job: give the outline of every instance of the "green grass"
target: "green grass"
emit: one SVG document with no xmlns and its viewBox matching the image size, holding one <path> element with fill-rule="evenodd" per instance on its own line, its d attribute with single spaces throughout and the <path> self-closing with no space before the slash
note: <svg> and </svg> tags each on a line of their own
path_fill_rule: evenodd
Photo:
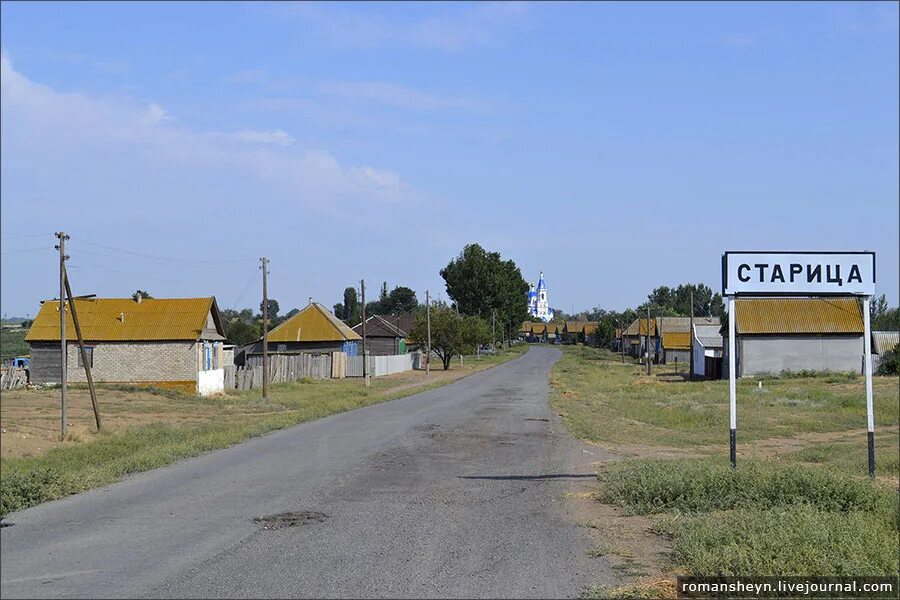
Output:
<svg viewBox="0 0 900 600">
<path fill-rule="evenodd" d="M 26 329 L 0 329 L 0 360 L 5 361 L 15 357 L 27 355 L 30 349 L 24 340 L 27 333 Z"/>
<path fill-rule="evenodd" d="M 159 393 L 181 402 L 216 404 L 224 406 L 240 405 L 242 410 L 204 424 L 190 425 L 155 424 L 131 428 L 123 432 L 102 434 L 96 440 L 57 447 L 40 457 L 2 459 L 0 466 L 0 515 L 116 481 L 124 476 L 164 466 L 179 459 L 226 447 L 265 433 L 349 410 L 414 394 L 450 383 L 446 381 L 391 392 L 393 384 L 389 379 L 375 378 L 369 388 L 364 387 L 359 379 L 327 380 L 312 382 L 295 382 L 271 386 L 267 404 L 260 401 L 259 389 L 209 398 L 197 398 L 163 390 Z M 517 345 L 509 352 L 493 357 L 472 358 L 472 364 L 488 367 L 516 358 L 528 349 Z M 107 405 L 102 408 L 108 412 L 114 407 Z"/>
<path fill-rule="evenodd" d="M 551 373 L 552 404 L 577 436 L 635 457 L 603 466 L 600 473 L 599 501 L 623 507 L 632 514 L 651 515 L 657 532 L 672 537 L 674 570 L 695 575 L 897 575 L 900 570 L 900 503 L 897 490 L 900 405 L 897 377 L 875 378 L 877 472 L 884 480 L 873 482 L 866 477 L 865 406 L 864 379 L 855 375 L 798 373 L 738 382 L 738 468 L 728 465 L 728 381 L 674 382 L 671 366 L 654 365 L 651 378 L 643 368 L 608 352 L 579 347 L 566 349 Z M 585 594 L 606 597 L 639 593 L 652 597 L 662 588 L 640 584 L 616 588 L 590 589 Z M 639 457 L 681 454 L 697 457 L 650 461 Z"/>
</svg>

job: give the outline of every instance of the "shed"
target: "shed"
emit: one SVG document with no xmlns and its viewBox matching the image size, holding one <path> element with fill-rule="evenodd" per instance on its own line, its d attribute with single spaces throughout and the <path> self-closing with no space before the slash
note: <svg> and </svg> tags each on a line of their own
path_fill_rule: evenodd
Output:
<svg viewBox="0 0 900 600">
<path fill-rule="evenodd" d="M 694 376 L 712 379 L 717 379 L 721 377 L 723 338 L 720 331 L 721 327 L 719 324 L 695 324 L 693 348 L 694 358 Z"/>
<path fill-rule="evenodd" d="M 862 373 L 864 348 L 863 339 L 864 326 L 860 302 L 854 297 L 818 297 L 814 298 L 740 298 L 735 301 L 737 376 L 745 376 L 805 371 Z M 723 324 L 724 347 L 725 365 L 728 357 L 728 326 Z"/>
<path fill-rule="evenodd" d="M 638 318 L 624 331 L 624 342 L 626 352 L 635 357 L 640 357 L 645 355 L 647 342 L 648 322 L 647 318 Z M 650 325 L 649 329 L 650 333 L 650 352 L 656 355 L 659 351 L 659 339 L 656 319 L 652 318 L 649 321 Z"/>
<path fill-rule="evenodd" d="M 224 333 L 215 297 L 187 298 L 76 298 L 75 305 L 93 378 L 96 382 L 142 384 L 179 389 L 203 395 L 224 391 L 223 350 Z M 31 349 L 31 376 L 34 383 L 60 383 L 60 352 L 59 301 L 44 301 L 26 337 Z M 72 319 L 66 304 L 67 346 L 66 350 L 67 380 L 75 382 L 86 382 L 86 377 Z"/>
<path fill-rule="evenodd" d="M 313 302 L 270 331 L 268 335 L 268 350 L 270 354 L 297 354 L 301 353 L 322 354 L 337 352 L 344 352 L 350 356 L 356 356 L 362 337 L 338 318 L 322 304 Z M 257 366 L 262 364 L 262 355 L 263 343 L 261 339 L 245 347 L 245 365 Z"/>
<path fill-rule="evenodd" d="M 405 338 L 409 334 L 398 326 L 396 319 L 380 315 L 374 315 L 366 319 L 366 349 L 368 354 L 379 356 L 405 354 L 406 350 Z M 358 334 L 362 336 L 362 322 L 351 329 Z M 361 352 L 362 346 L 360 341 L 359 349 Z"/>
<path fill-rule="evenodd" d="M 685 364 L 690 361 L 691 329 L 691 317 L 660 317 L 658 321 L 659 331 L 661 335 L 663 352 L 662 360 L 667 363 L 676 360 Z M 714 325 L 718 328 L 721 320 L 717 317 L 701 317 L 695 316 L 693 319 L 694 325 Z"/>
</svg>

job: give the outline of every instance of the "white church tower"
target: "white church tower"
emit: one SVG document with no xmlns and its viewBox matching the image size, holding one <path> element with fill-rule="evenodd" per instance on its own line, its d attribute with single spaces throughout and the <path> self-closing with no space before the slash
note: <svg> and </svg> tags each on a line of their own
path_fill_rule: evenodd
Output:
<svg viewBox="0 0 900 600">
<path fill-rule="evenodd" d="M 542 270 L 536 289 L 529 292 L 529 308 L 531 315 L 538 318 L 548 323 L 553 317 L 553 313 L 550 309 L 548 299 L 547 290 Z"/>
</svg>

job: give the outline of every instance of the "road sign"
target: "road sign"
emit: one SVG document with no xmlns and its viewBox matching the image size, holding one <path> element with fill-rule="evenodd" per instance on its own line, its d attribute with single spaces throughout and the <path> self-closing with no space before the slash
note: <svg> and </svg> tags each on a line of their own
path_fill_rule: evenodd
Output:
<svg viewBox="0 0 900 600">
<path fill-rule="evenodd" d="M 728 297 L 728 327 L 730 434 L 730 460 L 733 468 L 736 464 L 736 327 L 735 299 L 739 296 L 820 296 L 849 295 L 861 296 L 864 321 L 864 365 L 866 390 L 868 465 L 870 478 L 875 476 L 875 470 L 870 308 L 870 296 L 875 295 L 875 252 L 783 252 L 745 251 L 741 252 L 725 252 L 722 258 L 723 295 Z"/>
<path fill-rule="evenodd" d="M 723 295 L 743 294 L 776 295 L 853 295 L 872 296 L 875 292 L 875 252 L 726 252 L 723 257 Z"/>
</svg>

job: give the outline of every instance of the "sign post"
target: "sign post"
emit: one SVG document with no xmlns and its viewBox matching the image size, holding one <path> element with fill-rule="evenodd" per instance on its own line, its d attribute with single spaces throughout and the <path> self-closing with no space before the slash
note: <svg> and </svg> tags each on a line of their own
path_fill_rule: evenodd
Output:
<svg viewBox="0 0 900 600">
<path fill-rule="evenodd" d="M 725 252 L 722 259 L 723 295 L 728 298 L 729 405 L 730 419 L 730 458 L 732 467 L 736 467 L 736 379 L 737 375 L 736 336 L 736 299 L 740 297 L 767 296 L 857 296 L 862 298 L 864 329 L 864 367 L 866 382 L 867 435 L 869 476 L 875 478 L 874 431 L 874 415 L 872 389 L 871 330 L 869 307 L 870 298 L 875 292 L 875 252 L 771 252 L 749 251 L 744 252 Z"/>
</svg>

